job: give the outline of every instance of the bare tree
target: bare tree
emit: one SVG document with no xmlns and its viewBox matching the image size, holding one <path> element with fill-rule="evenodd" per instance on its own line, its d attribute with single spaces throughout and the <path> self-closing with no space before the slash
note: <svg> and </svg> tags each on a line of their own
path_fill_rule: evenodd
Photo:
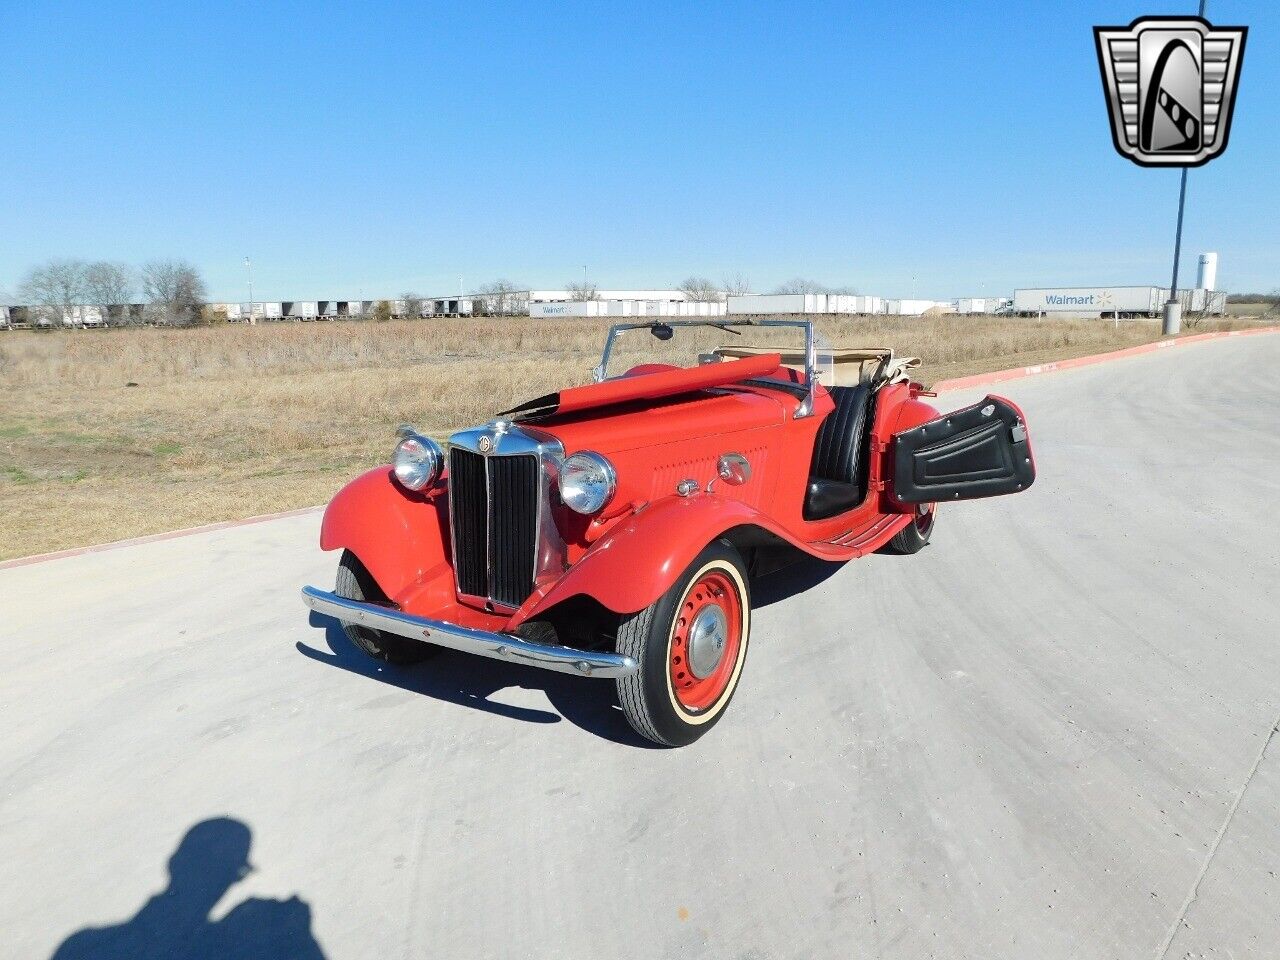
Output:
<svg viewBox="0 0 1280 960">
<path fill-rule="evenodd" d="M 133 282 L 130 268 L 125 265 L 102 261 L 97 261 L 87 265 L 85 269 L 85 295 L 86 303 L 100 308 L 103 323 L 110 321 L 110 306 L 122 306 L 118 319 L 123 324 L 130 321 L 130 311 L 128 306 L 132 298 L 133 290 Z"/>
<path fill-rule="evenodd" d="M 734 272 L 725 277 L 722 281 L 722 286 L 726 294 L 732 296 L 741 296 L 750 294 L 750 282 L 741 272 Z"/>
<path fill-rule="evenodd" d="M 36 321 L 39 326 L 41 319 L 50 325 L 60 325 L 71 320 L 75 307 L 83 303 L 86 293 L 86 265 L 82 261 L 70 259 L 59 259 L 50 261 L 31 270 L 20 284 L 18 294 L 28 305 L 36 307 L 40 317 Z"/>
<path fill-rule="evenodd" d="M 412 292 L 407 292 L 402 294 L 400 298 L 404 305 L 404 315 L 410 318 L 417 319 L 422 318 L 424 302 L 423 298 Z"/>
<path fill-rule="evenodd" d="M 503 278 L 481 286 L 479 292 L 482 296 L 473 302 L 473 313 L 477 312 L 475 304 L 480 304 L 482 311 L 487 314 L 500 316 L 523 312 L 528 308 L 527 296 L 522 296 L 528 288 L 507 279 Z"/>
<path fill-rule="evenodd" d="M 580 283 L 571 283 L 567 284 L 567 289 L 571 296 L 573 301 L 577 302 L 594 301 L 600 299 L 598 289 L 596 284 L 588 281 L 584 281 Z"/>
<path fill-rule="evenodd" d="M 151 304 L 153 315 L 158 322 L 176 325 L 190 325 L 200 321 L 203 307 L 207 298 L 204 282 L 196 268 L 188 262 L 179 260 L 156 260 L 145 264 L 141 271 L 144 297 Z"/>
<path fill-rule="evenodd" d="M 774 290 L 773 294 L 820 294 L 829 292 L 827 287 L 817 282 L 803 278 L 793 278 L 778 285 Z"/>
<path fill-rule="evenodd" d="M 715 302 L 720 300 L 721 294 L 710 280 L 704 277 L 690 276 L 678 285 L 678 289 L 685 293 L 689 300 L 699 302 Z"/>
</svg>

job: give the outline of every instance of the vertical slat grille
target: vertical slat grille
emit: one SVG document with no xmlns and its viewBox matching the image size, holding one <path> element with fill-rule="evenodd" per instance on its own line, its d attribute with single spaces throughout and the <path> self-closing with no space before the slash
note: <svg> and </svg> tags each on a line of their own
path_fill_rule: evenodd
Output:
<svg viewBox="0 0 1280 960">
<path fill-rule="evenodd" d="M 539 460 L 535 455 L 494 456 L 487 458 L 458 446 L 450 450 L 450 494 L 454 539 L 453 552 L 459 590 L 466 595 L 486 597 L 507 606 L 519 606 L 532 591 L 538 530 L 541 475 Z"/>
<path fill-rule="evenodd" d="M 537 535 L 539 466 L 536 456 L 491 457 L 488 464 L 491 501 L 489 538 L 490 576 L 490 596 L 497 602 L 516 607 L 527 598 L 533 587 L 535 540 Z"/>
<path fill-rule="evenodd" d="M 453 547 L 456 572 L 460 593 L 478 596 L 487 596 L 486 551 L 487 536 L 485 463 L 483 456 L 454 446 L 450 451 L 450 482 L 449 487 L 454 540 Z"/>
</svg>

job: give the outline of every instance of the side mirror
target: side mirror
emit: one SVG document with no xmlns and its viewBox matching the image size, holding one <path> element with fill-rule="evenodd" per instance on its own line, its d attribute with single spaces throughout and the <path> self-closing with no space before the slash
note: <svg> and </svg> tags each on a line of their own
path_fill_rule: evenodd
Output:
<svg viewBox="0 0 1280 960">
<path fill-rule="evenodd" d="M 670 325 L 663 323 L 655 323 L 650 328 L 650 333 L 656 338 L 662 341 L 670 341 L 674 335 L 674 330 Z"/>
<path fill-rule="evenodd" d="M 727 483 L 733 485 L 742 485 L 750 480 L 752 472 L 750 462 L 743 455 L 736 453 L 728 453 L 721 456 L 718 461 L 718 476 Z"/>
</svg>

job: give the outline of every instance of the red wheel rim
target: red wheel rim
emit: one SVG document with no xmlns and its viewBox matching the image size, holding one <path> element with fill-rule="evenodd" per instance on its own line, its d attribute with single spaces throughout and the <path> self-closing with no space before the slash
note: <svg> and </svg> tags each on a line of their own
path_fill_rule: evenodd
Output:
<svg viewBox="0 0 1280 960">
<path fill-rule="evenodd" d="M 691 713 L 711 708 L 724 693 L 734 675 L 742 640 L 742 608 L 737 586 L 732 577 L 722 571 L 709 571 L 691 584 L 677 608 L 669 651 L 669 672 L 672 689 L 679 704 Z M 694 670 L 700 659 L 705 666 L 713 649 L 718 650 L 718 659 L 711 669 Z M 723 649 L 715 643 L 717 630 L 723 630 Z"/>
</svg>

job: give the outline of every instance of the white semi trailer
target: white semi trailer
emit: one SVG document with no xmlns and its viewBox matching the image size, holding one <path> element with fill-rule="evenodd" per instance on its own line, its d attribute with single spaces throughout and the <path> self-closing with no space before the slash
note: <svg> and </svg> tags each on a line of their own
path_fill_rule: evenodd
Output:
<svg viewBox="0 0 1280 960">
<path fill-rule="evenodd" d="M 1168 291 L 1152 286 L 1118 286 L 1113 287 L 1065 288 L 1031 288 L 1014 290 L 1013 312 L 1020 314 L 1054 313 L 1096 317 L 1103 316 L 1155 317 L 1159 315 Z"/>
<path fill-rule="evenodd" d="M 732 314 L 752 315 L 759 314 L 819 314 L 828 312 L 828 294 L 772 294 L 770 295 L 736 295 L 727 297 L 727 313 Z"/>
</svg>

